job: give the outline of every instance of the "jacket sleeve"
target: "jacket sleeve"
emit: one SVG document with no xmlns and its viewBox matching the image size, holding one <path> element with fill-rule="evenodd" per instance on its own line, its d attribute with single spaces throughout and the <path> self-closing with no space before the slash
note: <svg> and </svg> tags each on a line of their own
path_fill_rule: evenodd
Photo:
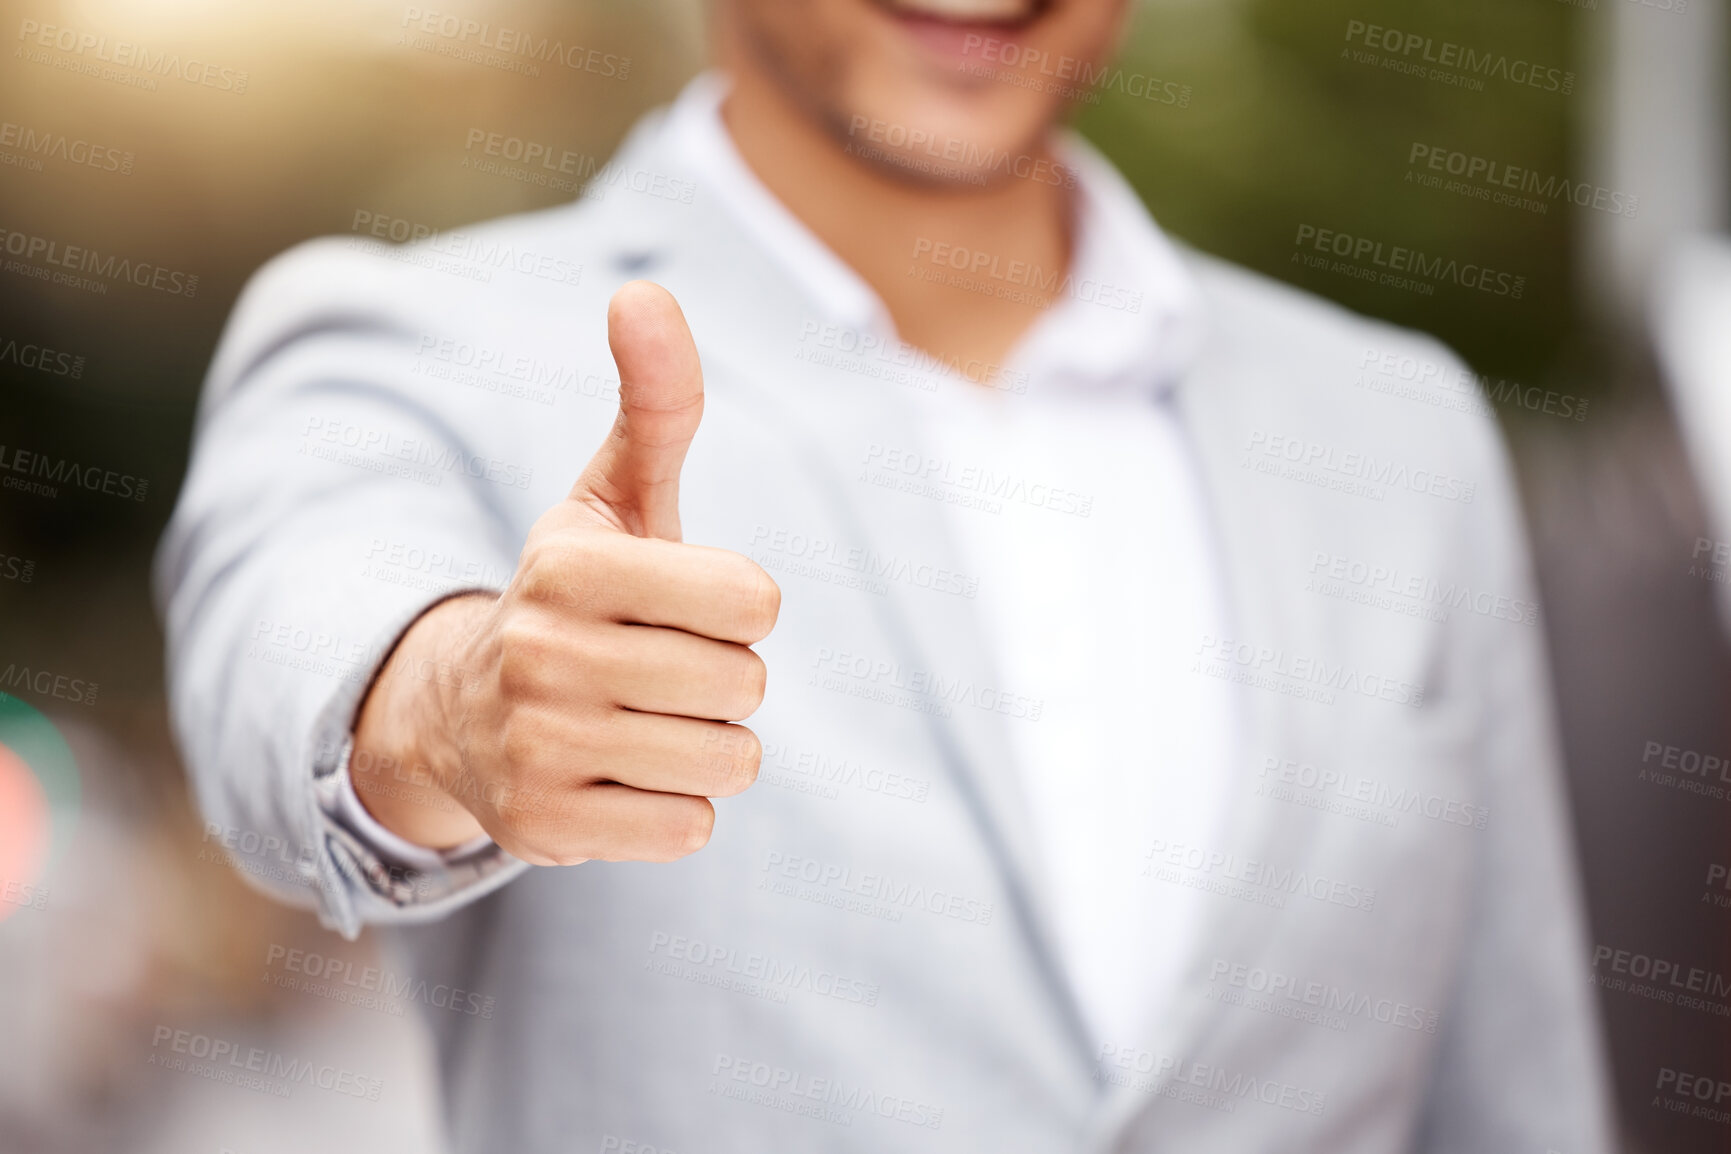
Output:
<svg viewBox="0 0 1731 1154">
<path fill-rule="evenodd" d="M 530 471 L 478 443 L 485 431 L 438 398 L 437 383 L 414 376 L 419 327 L 406 319 L 416 278 L 374 252 L 329 239 L 304 245 L 267 265 L 248 286 L 231 317 L 205 384 L 188 474 L 156 559 L 155 590 L 167 637 L 167 668 L 174 727 L 204 819 L 205 850 L 227 851 L 251 883 L 283 901 L 315 909 L 324 923 L 353 938 L 365 921 L 433 919 L 503 884 L 524 867 L 496 848 L 448 879 L 376 859 L 332 815 L 357 704 L 401 633 L 429 606 L 459 590 L 502 588 L 519 551 L 506 514 L 509 489 L 528 487 Z"/>
<path fill-rule="evenodd" d="M 1428 1154 L 1483 1154 L 1492 1150 L 1605 1154 L 1613 1149 L 1609 1086 L 1597 1004 L 1589 979 L 1584 913 L 1566 807 L 1542 627 L 1478 613 L 1463 613 L 1462 639 L 1448 674 L 1477 704 L 1481 796 L 1490 814 L 1481 845 L 1458 980 L 1446 1013 L 1426 1114 L 1416 1148 Z M 1458 543 L 1473 573 L 1474 590 L 1536 606 L 1538 601 L 1508 459 L 1487 421 L 1472 475 L 1485 479 Z"/>
</svg>

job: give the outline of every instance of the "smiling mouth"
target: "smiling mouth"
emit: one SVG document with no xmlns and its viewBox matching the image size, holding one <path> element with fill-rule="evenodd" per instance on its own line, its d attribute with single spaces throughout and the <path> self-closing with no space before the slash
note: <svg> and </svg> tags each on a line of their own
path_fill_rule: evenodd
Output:
<svg viewBox="0 0 1731 1154">
<path fill-rule="evenodd" d="M 1047 6 L 1044 0 L 877 0 L 878 5 L 897 15 L 961 24 L 1021 25 L 1033 21 Z"/>
</svg>

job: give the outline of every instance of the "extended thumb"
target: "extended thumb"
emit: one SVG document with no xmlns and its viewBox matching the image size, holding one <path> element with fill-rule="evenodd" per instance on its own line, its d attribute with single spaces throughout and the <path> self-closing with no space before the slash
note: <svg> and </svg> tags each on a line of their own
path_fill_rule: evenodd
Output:
<svg viewBox="0 0 1731 1154">
<path fill-rule="evenodd" d="M 608 308 L 608 340 L 619 374 L 620 410 L 612 430 L 574 486 L 570 498 L 585 503 L 621 529 L 634 535 L 679 540 L 678 483 L 685 454 L 702 418 L 703 386 L 699 357 L 687 323 L 673 295 L 654 283 L 639 280 L 626 284 L 615 293 Z"/>
</svg>

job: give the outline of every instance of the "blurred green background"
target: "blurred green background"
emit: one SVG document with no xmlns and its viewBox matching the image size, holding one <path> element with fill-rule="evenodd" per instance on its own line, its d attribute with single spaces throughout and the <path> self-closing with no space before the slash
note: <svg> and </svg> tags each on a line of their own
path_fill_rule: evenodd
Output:
<svg viewBox="0 0 1731 1154">
<path fill-rule="evenodd" d="M 1117 96 L 1085 109 L 1079 124 L 1126 172 L 1166 228 L 1207 250 L 1340 301 L 1353 309 L 1430 331 L 1448 341 L 1482 373 L 1536 382 L 1568 363 L 1585 326 L 1573 284 L 1572 242 L 1579 208 L 1555 202 L 1544 215 L 1406 183 L 1412 145 L 1439 146 L 1546 174 L 1574 175 L 1584 167 L 1573 146 L 1590 96 L 1582 85 L 1570 96 L 1490 78 L 1481 92 L 1355 63 L 1342 50 L 1364 50 L 1363 34 L 1348 42 L 1351 21 L 1425 36 L 1438 56 L 1442 41 L 1580 74 L 1586 46 L 1581 11 L 1556 3 L 1499 3 L 1492 0 L 1309 0 L 1305 3 L 1251 0 L 1241 4 L 1178 3 L 1140 6 L 1124 63 L 1193 87 L 1191 106 L 1181 110 Z M 1301 268 L 1290 261 L 1301 222 L 1522 274 L 1529 280 L 1519 303 L 1449 286 L 1427 297 Z"/>
</svg>

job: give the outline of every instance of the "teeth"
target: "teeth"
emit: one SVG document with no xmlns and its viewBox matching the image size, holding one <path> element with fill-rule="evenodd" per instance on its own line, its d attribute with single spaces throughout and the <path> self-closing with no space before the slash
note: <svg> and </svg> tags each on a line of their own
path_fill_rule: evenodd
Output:
<svg viewBox="0 0 1731 1154">
<path fill-rule="evenodd" d="M 1022 19 L 1032 16 L 1037 6 L 1036 0 L 886 0 L 887 6 L 901 12 L 955 21 L 1009 21 Z"/>
</svg>

